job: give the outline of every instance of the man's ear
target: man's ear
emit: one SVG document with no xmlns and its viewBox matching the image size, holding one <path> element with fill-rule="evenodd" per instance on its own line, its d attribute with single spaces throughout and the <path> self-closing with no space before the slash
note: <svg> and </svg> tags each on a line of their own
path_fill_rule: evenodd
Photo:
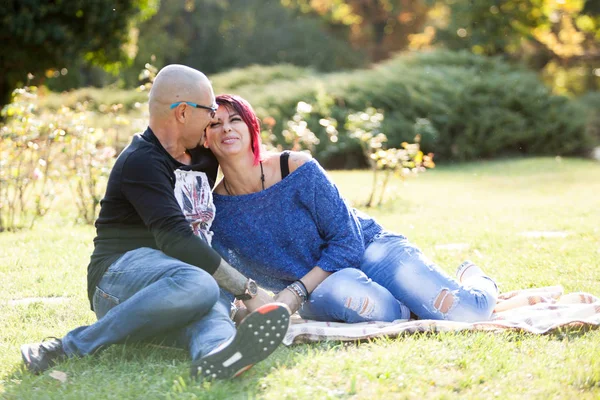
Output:
<svg viewBox="0 0 600 400">
<path fill-rule="evenodd" d="M 187 110 L 188 107 L 187 104 L 181 104 L 175 108 L 175 118 L 176 118 L 178 122 L 183 123 L 185 122 Z"/>
</svg>

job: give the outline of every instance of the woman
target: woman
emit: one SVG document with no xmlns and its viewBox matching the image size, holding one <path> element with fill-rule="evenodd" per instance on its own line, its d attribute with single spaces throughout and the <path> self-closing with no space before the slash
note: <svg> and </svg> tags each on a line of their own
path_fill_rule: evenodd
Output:
<svg viewBox="0 0 600 400">
<path fill-rule="evenodd" d="M 238 96 L 222 95 L 217 97 L 218 110 L 206 133 L 206 146 L 210 148 L 219 161 L 224 177 L 214 190 L 214 202 L 218 212 L 212 226 L 214 234 L 213 246 L 229 263 L 264 287 L 276 293 L 276 300 L 287 304 L 294 313 L 297 309 L 303 318 L 325 321 L 361 322 L 373 320 L 386 321 L 409 318 L 411 311 L 421 319 L 443 319 L 469 322 L 489 319 L 496 303 L 498 292 L 496 284 L 472 263 L 463 263 L 457 273 L 457 280 L 451 278 L 431 262 L 403 236 L 386 231 L 370 217 L 348 206 L 317 161 L 302 152 L 262 154 L 259 122 L 250 105 Z"/>
</svg>

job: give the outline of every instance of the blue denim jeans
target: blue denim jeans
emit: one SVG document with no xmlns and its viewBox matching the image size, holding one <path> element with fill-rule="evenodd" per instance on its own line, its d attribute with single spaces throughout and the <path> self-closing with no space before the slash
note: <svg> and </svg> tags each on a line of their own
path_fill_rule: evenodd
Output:
<svg viewBox="0 0 600 400">
<path fill-rule="evenodd" d="M 219 287 L 212 276 L 201 269 L 168 256 L 158 250 L 147 248 L 140 248 L 126 253 L 109 267 L 96 289 L 93 299 L 93 305 L 98 321 L 91 325 L 77 328 L 71 331 L 62 339 L 64 349 L 68 356 L 90 354 L 106 346 L 127 341 L 155 340 L 189 349 L 193 361 L 207 354 L 221 343 L 235 335 L 235 327 L 229 317 L 230 303 L 225 297 L 220 296 Z"/>
<path fill-rule="evenodd" d="M 469 280 L 469 286 L 465 286 L 449 276 L 424 256 L 422 252 L 403 236 L 385 232 L 380 234 L 367 246 L 359 269 L 350 268 L 337 271 L 324 280 L 311 294 L 308 302 L 304 304 L 299 313 L 303 318 L 327 321 L 362 322 L 375 320 L 382 321 L 390 321 L 409 318 L 410 314 L 409 309 L 421 319 L 430 319 L 469 322 L 488 320 L 496 304 L 498 294 L 496 285 L 489 277 L 479 276 Z"/>
</svg>

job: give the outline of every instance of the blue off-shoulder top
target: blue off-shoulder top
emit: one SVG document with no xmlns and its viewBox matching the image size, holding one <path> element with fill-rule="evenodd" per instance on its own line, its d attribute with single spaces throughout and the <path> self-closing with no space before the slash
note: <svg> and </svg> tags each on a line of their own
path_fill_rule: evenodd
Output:
<svg viewBox="0 0 600 400">
<path fill-rule="evenodd" d="M 294 281 L 301 278 L 317 265 L 325 271 L 334 272 L 344 268 L 359 268 L 365 248 L 382 229 L 378 223 L 367 215 L 347 205 L 337 188 L 317 161 L 312 159 L 301 166 L 281 181 L 263 191 L 246 195 L 234 196 L 214 194 L 216 216 L 212 226 L 214 234 L 212 241 L 213 248 L 228 262 L 242 273 L 253 279 L 263 288 L 278 292 Z"/>
</svg>

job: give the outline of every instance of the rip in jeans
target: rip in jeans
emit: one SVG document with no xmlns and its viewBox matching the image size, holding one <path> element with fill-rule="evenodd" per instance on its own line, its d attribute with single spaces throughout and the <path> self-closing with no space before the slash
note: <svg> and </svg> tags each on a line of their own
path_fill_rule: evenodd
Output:
<svg viewBox="0 0 600 400">
<path fill-rule="evenodd" d="M 369 318 L 372 313 L 373 313 L 374 309 L 374 304 L 368 297 L 362 298 L 356 301 L 353 297 L 349 297 L 345 299 L 345 307 L 350 310 L 355 311 L 359 315 L 364 318 Z"/>
<path fill-rule="evenodd" d="M 454 294 L 447 289 L 442 289 L 434 301 L 433 307 L 445 316 L 453 307 L 456 299 Z"/>
</svg>

